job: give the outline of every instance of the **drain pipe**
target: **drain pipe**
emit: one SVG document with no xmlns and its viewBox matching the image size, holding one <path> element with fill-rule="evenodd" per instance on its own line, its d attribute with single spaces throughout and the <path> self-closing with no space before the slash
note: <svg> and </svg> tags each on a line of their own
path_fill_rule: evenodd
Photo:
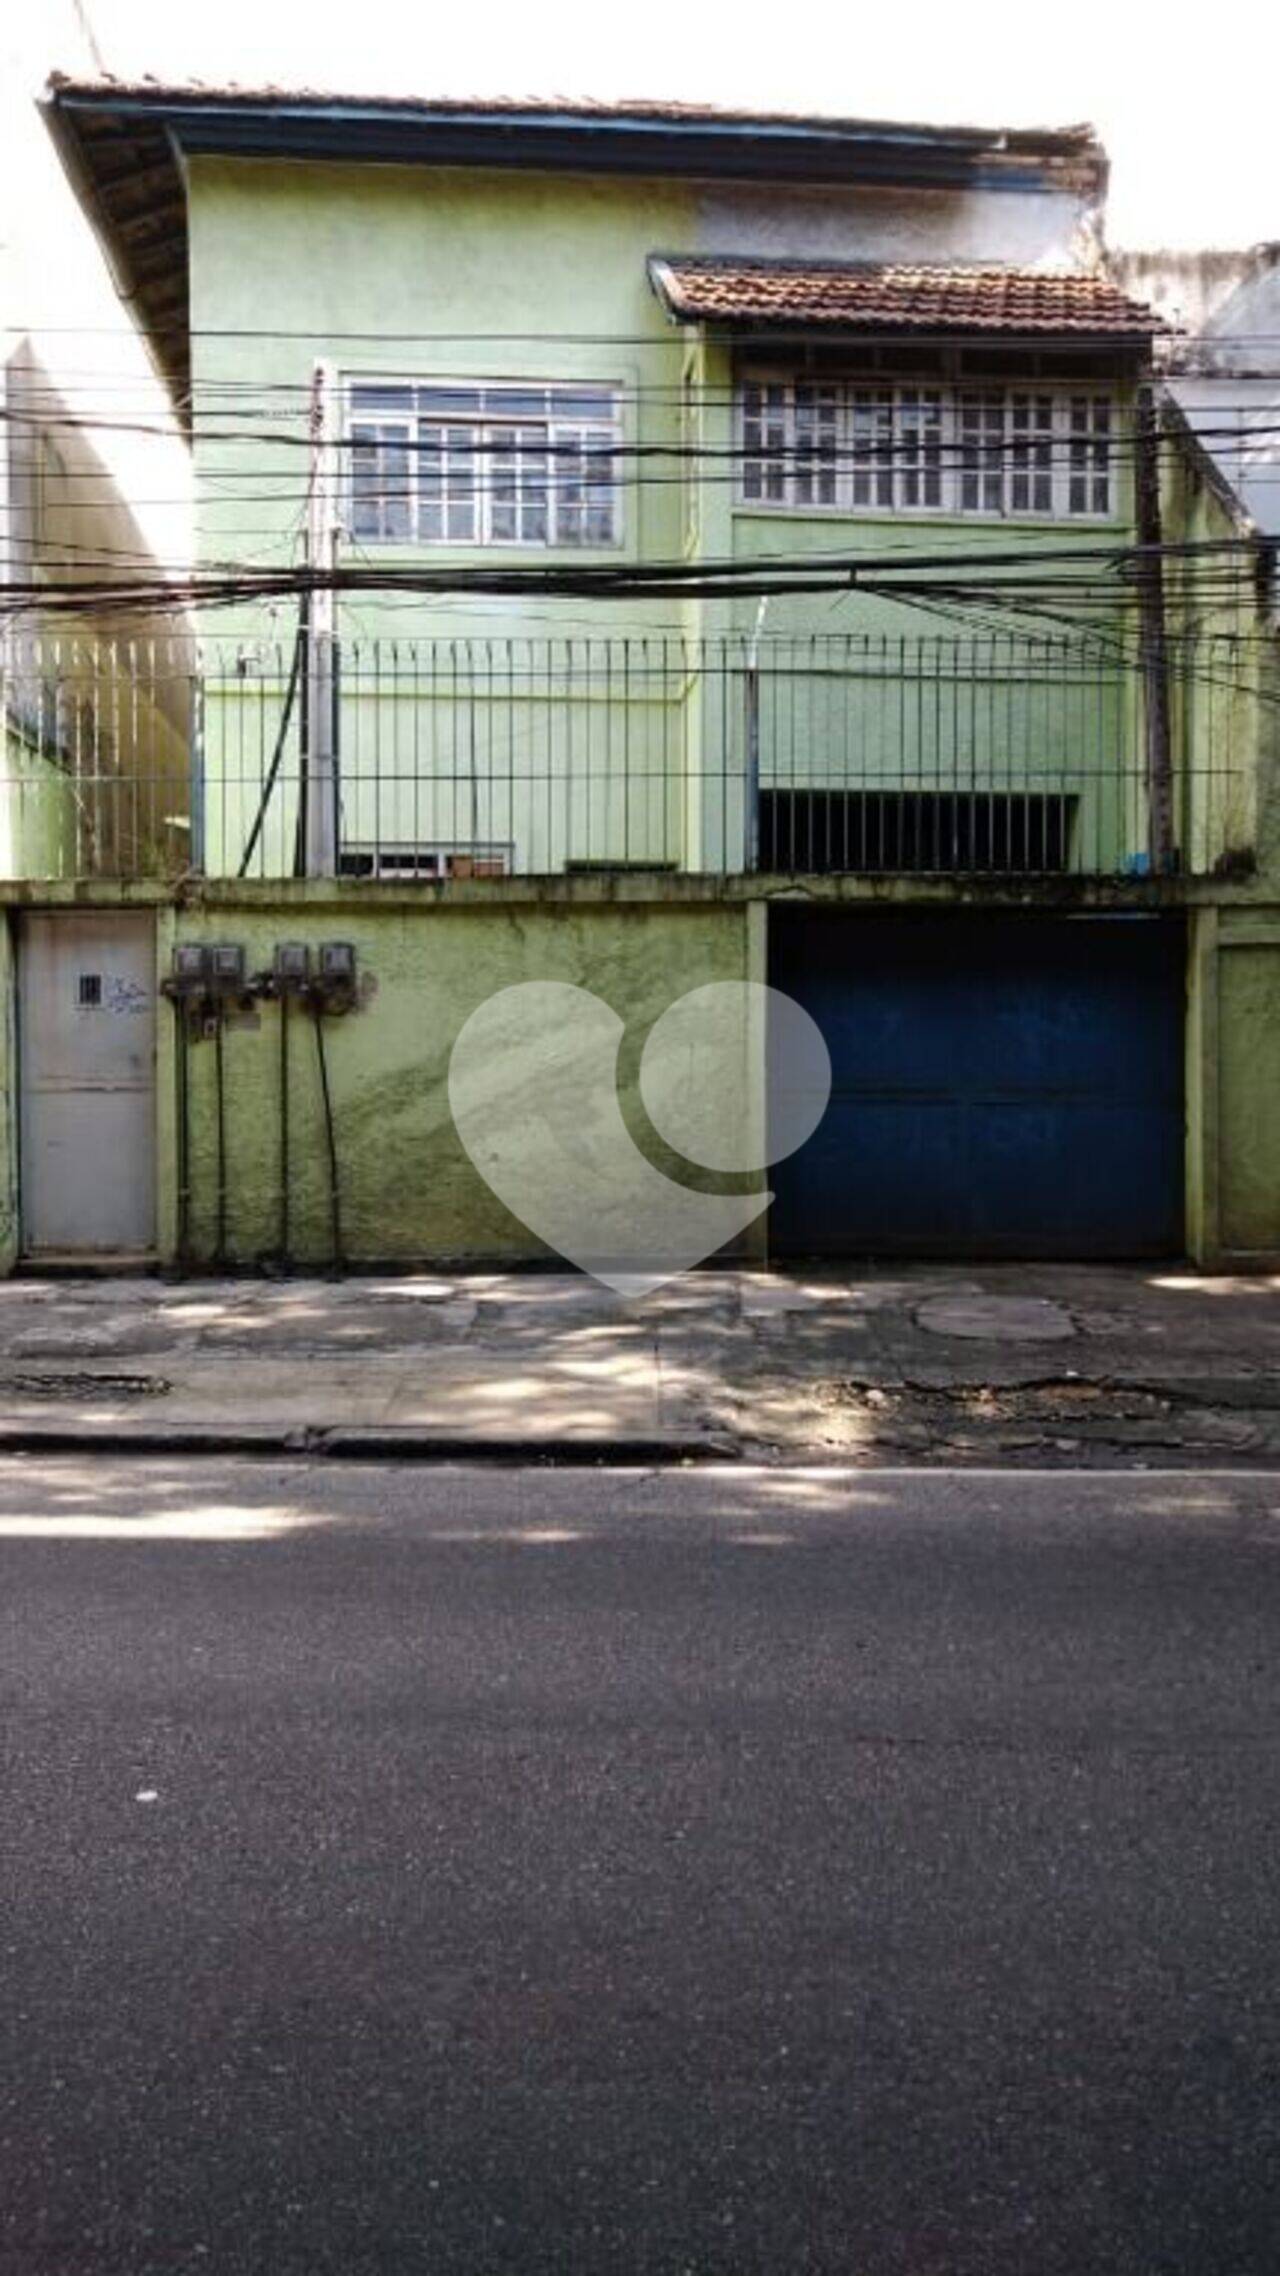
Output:
<svg viewBox="0 0 1280 2276">
<path fill-rule="evenodd" d="M 747 648 L 745 686 L 746 730 L 744 844 L 745 868 L 750 873 L 759 867 L 760 839 L 760 766 L 759 649 L 768 603 L 768 595 L 759 599 L 754 627 Z"/>
<path fill-rule="evenodd" d="M 227 1217 L 227 1168 L 224 1057 L 223 1049 L 224 1021 L 222 1003 L 218 1001 L 214 1021 L 214 1049 L 216 1096 L 217 1170 L 217 1207 L 214 1261 L 217 1266 L 225 1265 Z"/>
<path fill-rule="evenodd" d="M 171 999 L 175 1018 L 175 1065 L 178 1174 L 177 1193 L 177 1263 L 180 1272 L 186 1272 L 190 1257 L 190 1198 L 189 1049 L 187 1008 L 177 996 Z"/>
<path fill-rule="evenodd" d="M 289 995 L 285 991 L 280 998 L 280 1133 L 278 1206 L 279 1210 L 279 1248 L 282 1267 L 287 1269 L 290 1262 L 290 1189 L 289 1036 Z"/>
<path fill-rule="evenodd" d="M 341 1205 L 338 1161 L 335 1130 L 323 1029 L 324 1008 L 322 1002 L 313 997 L 311 1008 L 313 1018 L 327 1142 L 331 1239 L 331 1268 L 336 1275 L 345 1270 L 342 1244 Z"/>
</svg>

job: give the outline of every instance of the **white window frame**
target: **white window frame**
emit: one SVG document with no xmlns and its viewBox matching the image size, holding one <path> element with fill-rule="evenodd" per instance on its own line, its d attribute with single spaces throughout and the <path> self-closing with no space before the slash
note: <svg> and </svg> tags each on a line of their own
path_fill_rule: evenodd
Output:
<svg viewBox="0 0 1280 2276">
<path fill-rule="evenodd" d="M 737 506 L 739 511 L 865 518 L 970 519 L 1088 524 L 1120 518 L 1117 391 L 1100 382 L 1027 380 L 992 382 L 935 379 L 815 378 L 788 370 L 753 368 L 741 374 L 736 388 Z"/>
<path fill-rule="evenodd" d="M 348 373 L 344 383 L 344 430 L 347 463 L 343 513 L 351 541 L 362 546 L 405 548 L 472 548 L 583 554 L 617 551 L 624 543 L 622 489 L 617 454 L 623 443 L 623 390 L 614 380 L 418 377 Z M 401 452 L 406 460 L 403 527 L 360 528 L 355 455 L 368 430 L 373 448 Z M 591 483 L 583 476 L 595 438 L 608 438 L 599 453 L 608 475 L 596 486 L 609 510 L 609 536 L 569 535 L 570 515 L 589 512 Z M 446 438 L 440 533 L 423 528 L 429 498 L 424 434 L 428 429 Z M 511 437 L 511 460 L 529 480 L 504 496 L 497 481 L 500 441 Z M 449 493 L 450 455 L 465 466 L 468 452 L 474 455 L 474 480 Z M 577 453 L 579 498 L 575 503 L 556 486 L 556 467 L 571 468 Z M 546 535 L 524 533 L 536 519 L 540 461 Z M 505 508 L 514 502 L 516 534 L 494 530 Z M 450 520 L 450 506 L 470 504 L 469 530 Z M 574 402 L 598 402 L 602 416 L 573 415 Z M 381 521 L 391 521 L 390 500 L 383 498 Z M 359 398 L 386 397 L 383 407 Z M 456 407 L 474 397 L 475 408 Z"/>
</svg>

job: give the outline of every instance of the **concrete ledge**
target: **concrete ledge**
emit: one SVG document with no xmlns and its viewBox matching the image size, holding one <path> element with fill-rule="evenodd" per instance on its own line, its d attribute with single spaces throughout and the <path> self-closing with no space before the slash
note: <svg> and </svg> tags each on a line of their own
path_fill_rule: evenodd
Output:
<svg viewBox="0 0 1280 2276">
<path fill-rule="evenodd" d="M 961 875 L 748 872 L 700 873 L 657 870 L 583 874 L 564 873 L 485 879 L 245 879 L 189 874 L 177 879 L 0 879 L 0 907 L 45 909 L 146 908 L 313 912 L 318 917 L 341 909 L 361 915 L 438 909 L 480 911 L 522 906 L 686 908 L 750 903 L 1055 910 L 1147 910 L 1207 906 L 1239 911 L 1241 920 L 1275 911 L 1277 878 L 1267 871 L 1242 879 L 1207 876 L 1127 877 L 1068 874 L 1031 878 Z"/>
<path fill-rule="evenodd" d="M 320 1426 L 207 1428 L 184 1425 L 125 1427 L 115 1424 L 52 1424 L 48 1427 L 0 1424 L 0 1455 L 79 1452 L 205 1456 L 301 1454 L 334 1460 L 511 1462 L 523 1465 L 643 1467 L 738 1460 L 743 1449 L 729 1434 L 573 1437 L 526 1434 L 474 1436 L 395 1425 L 364 1429 L 327 1429 Z"/>
</svg>

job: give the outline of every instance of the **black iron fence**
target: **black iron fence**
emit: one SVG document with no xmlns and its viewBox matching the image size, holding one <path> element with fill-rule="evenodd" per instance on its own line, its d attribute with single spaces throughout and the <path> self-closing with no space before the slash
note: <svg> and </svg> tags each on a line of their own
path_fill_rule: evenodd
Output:
<svg viewBox="0 0 1280 2276">
<path fill-rule="evenodd" d="M 274 879 L 312 873 L 395 880 L 649 870 L 1006 876 L 1200 874 L 1248 860 L 1254 843 L 1263 660 L 1251 636 L 1219 634 L 1167 644 L 1168 732 L 1152 735 L 1149 666 L 1125 638 L 1066 631 L 1062 635 L 900 638 L 844 635 L 333 642 L 323 653 L 269 644 L 32 642 L 0 652 L 3 734 L 0 870 L 12 877 L 168 875 L 185 869 Z"/>
</svg>

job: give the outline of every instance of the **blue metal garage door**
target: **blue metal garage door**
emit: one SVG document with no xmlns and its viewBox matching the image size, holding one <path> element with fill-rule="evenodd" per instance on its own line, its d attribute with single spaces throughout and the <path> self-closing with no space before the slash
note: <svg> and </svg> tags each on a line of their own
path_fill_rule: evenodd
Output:
<svg viewBox="0 0 1280 2276">
<path fill-rule="evenodd" d="M 772 1171 L 771 1247 L 777 1255 L 878 1255 L 1095 1258 L 1178 1254 L 1183 1246 L 1183 1087 L 1184 933 L 1179 920 L 1120 917 L 903 917 L 875 913 L 773 911 L 770 979 L 805 1005 L 825 1033 L 835 1084 L 826 1116 L 806 1146 Z"/>
</svg>

